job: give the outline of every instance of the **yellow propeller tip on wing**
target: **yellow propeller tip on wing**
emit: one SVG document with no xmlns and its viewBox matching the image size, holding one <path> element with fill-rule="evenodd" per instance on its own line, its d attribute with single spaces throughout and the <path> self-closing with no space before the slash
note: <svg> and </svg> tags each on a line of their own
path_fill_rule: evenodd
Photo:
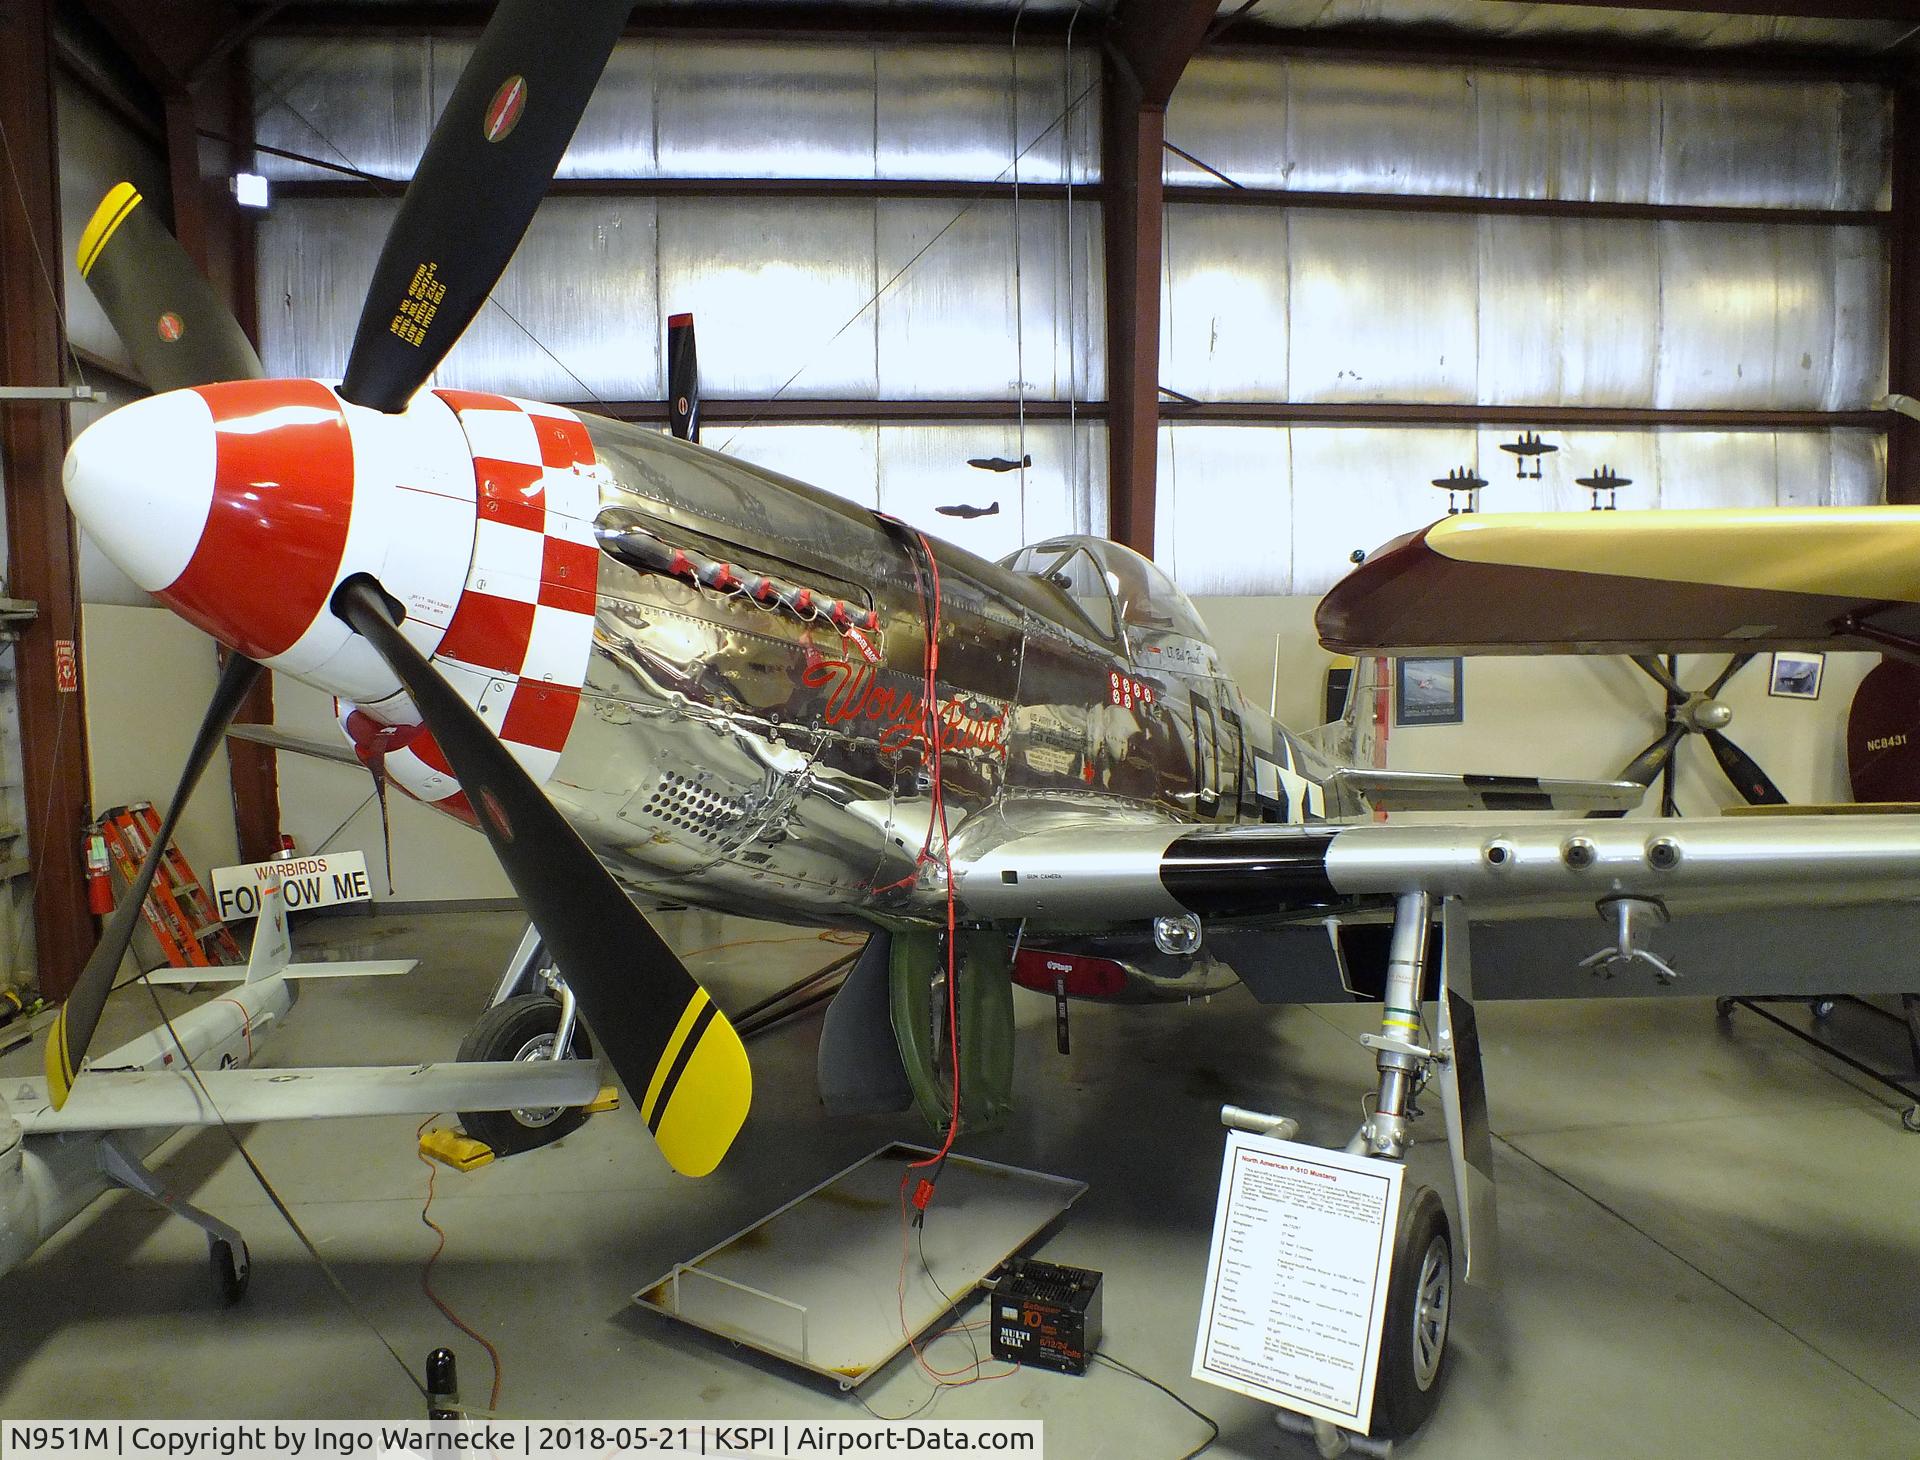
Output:
<svg viewBox="0 0 1920 1460">
<path fill-rule="evenodd" d="M 66 1009 L 63 1005 L 50 1032 L 44 1059 L 50 1102 L 56 1111 L 63 1108 L 70 1094 L 74 1076 L 67 1039 Z"/>
</svg>

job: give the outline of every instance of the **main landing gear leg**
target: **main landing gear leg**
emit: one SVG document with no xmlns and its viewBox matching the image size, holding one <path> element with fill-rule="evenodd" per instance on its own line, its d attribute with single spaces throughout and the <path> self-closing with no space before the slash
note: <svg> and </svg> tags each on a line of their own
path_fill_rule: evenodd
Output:
<svg viewBox="0 0 1920 1460">
<path fill-rule="evenodd" d="M 114 1184 L 143 1195 L 166 1211 L 199 1227 L 207 1236 L 210 1261 L 216 1293 L 224 1305 L 232 1306 L 244 1295 L 250 1279 L 250 1253 L 240 1232 L 170 1191 L 153 1172 L 109 1134 L 102 1137 L 99 1146 L 101 1169 Z"/>
<path fill-rule="evenodd" d="M 590 1042 L 578 1023 L 575 997 L 557 968 L 547 959 L 537 928 L 529 924 L 486 1010 L 470 1030 L 457 1053 L 460 1060 L 527 1061 L 592 1057 Z M 553 1107 L 459 1113 L 465 1132 L 502 1156 L 532 1150 L 556 1140 L 578 1128 L 586 1120 L 586 1109 Z"/>
<path fill-rule="evenodd" d="M 1362 1034 L 1361 1043 L 1376 1055 L 1377 1086 L 1373 1107 L 1345 1148 L 1350 1154 L 1404 1161 L 1418 1092 L 1430 1082 L 1438 1091 L 1454 1179 L 1466 1276 L 1477 1283 L 1490 1274 L 1495 1233 L 1490 1136 L 1472 992 L 1468 917 L 1459 899 L 1447 899 L 1440 909 L 1441 943 L 1435 1048 L 1422 1046 L 1421 996 L 1432 959 L 1433 899 L 1419 891 L 1397 898 L 1379 1033 Z M 1369 1456 L 1390 1456 L 1393 1440 L 1413 1435 L 1436 1406 L 1448 1341 L 1455 1274 L 1453 1229 L 1437 1191 L 1425 1186 L 1403 1190 L 1375 1389 L 1371 1436 L 1284 1411 L 1275 1414 L 1281 1429 L 1312 1436 L 1319 1453 L 1329 1460 L 1352 1451 Z M 1296 1123 L 1227 1106 L 1221 1117 L 1229 1126 L 1291 1139 Z"/>
</svg>

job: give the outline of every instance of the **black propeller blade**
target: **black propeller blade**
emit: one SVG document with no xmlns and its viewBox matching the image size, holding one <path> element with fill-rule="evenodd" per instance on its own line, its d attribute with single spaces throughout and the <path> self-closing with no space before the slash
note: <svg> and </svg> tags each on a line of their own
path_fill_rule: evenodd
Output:
<svg viewBox="0 0 1920 1460">
<path fill-rule="evenodd" d="M 1731 678 L 1741 670 L 1756 656 L 1750 653 L 1732 655 L 1727 664 L 1706 689 L 1703 693 L 1709 698 L 1715 698 Z"/>
<path fill-rule="evenodd" d="M 1681 686 L 1673 673 L 1654 655 L 1638 654 L 1631 656 L 1632 662 L 1670 694 L 1680 700 L 1686 699 L 1688 692 Z"/>
<path fill-rule="evenodd" d="M 350 401 L 389 413 L 402 410 L 465 330 L 513 255 L 571 138 L 632 7 L 631 0 L 502 0 L 488 23 L 432 135 L 382 250 L 351 350 L 340 394 Z"/>
<path fill-rule="evenodd" d="M 594 1034 L 646 1119 L 668 1161 L 684 1175 L 704 1175 L 718 1164 L 746 1117 L 751 1097 L 751 1075 L 744 1046 L 730 1023 L 558 811 L 479 716 L 399 630 L 400 609 L 374 580 L 361 575 L 340 585 L 333 610 L 369 641 L 401 681 L 446 756 L 504 870 L 587 1015 Z"/>
<path fill-rule="evenodd" d="M 131 183 L 121 182 L 108 192 L 85 229 L 76 255 L 79 271 L 128 350 L 140 374 L 155 393 L 224 380 L 261 378 L 263 367 L 236 320 Z"/>
<path fill-rule="evenodd" d="M 670 432 L 675 438 L 698 443 L 700 436 L 700 411 L 701 407 L 694 322 L 690 312 L 670 316 L 667 339 L 669 370 L 669 402 Z"/>
<path fill-rule="evenodd" d="M 1729 780 L 1750 805 L 1788 805 L 1787 799 L 1752 758 L 1723 733 L 1713 728 L 1702 732 L 1716 760 Z"/>
<path fill-rule="evenodd" d="M 61 1009 L 49 1038 L 45 1059 L 51 1102 L 57 1110 L 63 1106 L 79 1073 L 118 968 L 126 952 L 159 863 L 185 805 L 237 709 L 263 670 L 258 663 L 235 653 L 229 657 L 194 742 L 162 824 L 132 884 L 106 924 L 100 940 Z"/>
<path fill-rule="evenodd" d="M 1675 749 L 1688 732 L 1685 725 L 1677 721 L 1670 724 L 1661 735 L 1651 742 L 1621 769 L 1615 779 L 1649 787 L 1671 761 Z M 1589 811 L 1587 819 L 1616 819 L 1626 816 L 1626 810 Z"/>
</svg>

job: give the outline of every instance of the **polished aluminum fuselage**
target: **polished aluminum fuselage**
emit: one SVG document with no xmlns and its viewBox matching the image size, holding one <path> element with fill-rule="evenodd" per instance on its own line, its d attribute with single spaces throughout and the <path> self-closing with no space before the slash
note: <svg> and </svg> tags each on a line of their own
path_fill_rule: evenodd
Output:
<svg viewBox="0 0 1920 1460">
<path fill-rule="evenodd" d="M 761 916 L 828 923 L 933 917 L 945 897 L 937 865 L 922 857 L 934 808 L 923 711 L 931 575 L 912 531 L 825 491 L 643 429 L 586 417 L 600 466 L 600 535 L 639 532 L 701 560 L 724 562 L 747 583 L 765 575 L 878 615 L 878 629 L 849 635 L 822 614 L 809 618 L 601 554 L 594 647 L 580 712 L 548 791 L 586 838 L 637 890 Z M 939 580 L 936 711 L 942 727 L 945 813 L 956 859 L 1019 831 L 1027 812 L 1053 813 L 1065 802 L 1123 820 L 1213 824 L 1275 816 L 1256 802 L 1245 766 L 1256 747 L 1271 756 L 1285 734 L 1247 704 L 1204 641 L 1128 627 L 1105 637 L 1056 585 L 932 542 Z M 1289 764 L 1312 765 L 1312 755 L 1288 737 Z"/>
</svg>

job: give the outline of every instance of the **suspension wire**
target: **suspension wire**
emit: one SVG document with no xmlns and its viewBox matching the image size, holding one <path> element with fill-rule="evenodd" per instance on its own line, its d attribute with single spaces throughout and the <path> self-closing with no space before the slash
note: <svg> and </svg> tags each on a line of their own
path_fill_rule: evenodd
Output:
<svg viewBox="0 0 1920 1460">
<path fill-rule="evenodd" d="M 821 359 L 834 343 L 883 297 L 964 218 L 993 195 L 984 191 L 964 205 L 824 341 L 818 350 L 790 375 L 764 404 L 778 400 L 809 369 Z M 1096 88 L 1097 82 L 1091 82 L 1076 95 L 1059 115 L 1018 154 L 1016 161 L 1038 146 L 1068 119 Z M 725 453 L 740 433 L 764 420 L 764 410 L 739 425 L 717 449 Z M 1007 179 L 1011 165 L 983 184 L 988 189 Z"/>
<path fill-rule="evenodd" d="M 403 196 L 408 184 L 365 171 L 324 131 L 282 94 L 256 113 L 276 105 L 283 108 L 347 165 L 343 168 L 279 148 L 266 147 L 259 149 L 328 170 L 346 173 L 366 182 L 377 195 L 385 197 Z M 612 407 L 598 392 L 564 361 L 490 290 L 486 302 L 496 309 L 589 398 L 611 415 Z"/>
<path fill-rule="evenodd" d="M 1012 221 L 1014 276 L 1014 315 L 1016 356 L 1017 444 L 1016 457 L 1019 463 L 1020 531 L 1023 541 L 1027 536 L 1027 508 L 1029 459 L 1026 430 L 1026 388 L 1024 353 L 1024 306 L 1022 260 L 1022 222 L 1020 202 L 1020 159 L 1019 142 L 1020 90 L 1018 33 L 1029 0 L 1022 0 L 1013 20 L 1010 47 L 1012 146 Z"/>
<path fill-rule="evenodd" d="M 73 370 L 82 386 L 91 389 L 81 362 L 65 326 L 65 312 L 47 260 L 41 248 L 36 220 L 27 200 L 14 151 L 4 125 L 0 123 L 0 151 L 5 153 L 9 176 L 25 225 L 26 235 L 53 309 L 55 318 L 61 322 L 61 342 Z"/>
<path fill-rule="evenodd" d="M 219 1107 L 173 1023 L 150 978 L 143 971 L 139 981 L 148 994 L 188 1073 L 198 1088 L 203 1101 L 265 1195 L 354 1318 L 366 1327 L 404 1374 L 410 1386 L 431 1404 L 431 1398 L 424 1384 L 360 1302 L 344 1284 L 245 1145 Z"/>
<path fill-rule="evenodd" d="M 1062 151 L 1065 180 L 1065 255 L 1068 359 L 1069 493 L 1076 505 L 1080 504 L 1080 444 L 1077 419 L 1077 399 L 1079 384 L 1078 309 L 1079 293 L 1074 284 L 1074 180 L 1076 165 L 1072 133 L 1070 129 L 1062 136 Z M 1078 4 L 1070 16 L 1066 34 L 1063 70 L 1063 93 L 1071 87 L 1073 79 L 1073 36 L 1081 8 Z"/>
</svg>

